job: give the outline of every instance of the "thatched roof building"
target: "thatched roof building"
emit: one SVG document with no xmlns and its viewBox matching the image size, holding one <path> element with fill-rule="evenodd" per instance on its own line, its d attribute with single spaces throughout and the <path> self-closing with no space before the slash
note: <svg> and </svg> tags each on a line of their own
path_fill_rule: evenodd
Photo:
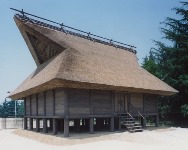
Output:
<svg viewBox="0 0 188 150">
<path fill-rule="evenodd" d="M 128 131 L 133 132 L 142 131 L 142 127 L 146 127 L 146 116 L 155 117 L 155 123 L 157 127 L 159 123 L 158 106 L 158 95 L 174 95 L 177 91 L 139 66 L 136 55 L 136 51 L 132 47 L 128 48 L 121 43 L 114 41 L 106 41 L 100 37 L 89 33 L 85 35 L 65 29 L 64 26 L 58 27 L 36 20 L 26 17 L 23 11 L 19 11 L 23 15 L 15 15 L 14 19 L 36 63 L 37 67 L 32 74 L 27 77 L 19 87 L 11 93 L 10 98 L 15 99 L 23 99 L 25 112 L 24 117 L 24 129 L 28 129 L 33 130 L 33 120 L 36 120 L 36 131 L 40 133 L 40 122 L 42 119 L 43 125 L 43 132 L 46 133 L 52 129 L 54 134 L 63 129 L 65 138 L 69 136 L 69 130 L 72 130 L 73 128 L 69 128 L 69 121 L 74 120 L 74 131 L 80 131 L 80 129 L 89 130 L 90 133 L 94 133 L 94 130 L 106 129 L 110 129 L 110 131 L 121 130 L 121 126 L 125 126 Z M 81 31 L 77 29 L 75 31 Z M 101 38 L 96 39 L 95 37 Z M 28 125 L 29 118 L 29 127 Z"/>
<path fill-rule="evenodd" d="M 28 21 L 23 21 L 17 16 L 13 17 L 37 65 L 37 69 L 28 77 L 23 82 L 16 90 L 11 93 L 10 97 L 13 99 L 19 99 L 28 95 L 29 95 L 58 87 L 83 88 L 92 89 L 100 89 L 122 91 L 144 93 L 149 93 L 163 95 L 171 95 L 177 93 L 177 91 L 139 66 L 135 51 L 129 48 L 118 48 L 112 45 L 108 45 L 89 38 L 82 37 L 76 34 L 70 34 L 47 27 L 43 24 L 39 24 Z"/>
</svg>

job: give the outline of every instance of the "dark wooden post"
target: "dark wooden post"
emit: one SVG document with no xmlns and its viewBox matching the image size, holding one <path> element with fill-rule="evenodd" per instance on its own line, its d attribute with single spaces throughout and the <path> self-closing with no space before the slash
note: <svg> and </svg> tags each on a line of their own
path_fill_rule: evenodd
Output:
<svg viewBox="0 0 188 150">
<path fill-rule="evenodd" d="M 69 137 L 69 119 L 68 118 L 64 118 L 64 137 Z"/>
<path fill-rule="evenodd" d="M 50 121 L 50 125 L 49 129 L 52 130 L 53 124 L 53 122 L 51 118 Z"/>
<path fill-rule="evenodd" d="M 68 119 L 69 115 L 69 109 L 68 100 L 68 96 L 69 90 L 67 89 L 66 88 L 65 93 L 64 108 L 64 112 L 65 116 L 64 121 L 64 137 L 69 137 L 69 117 Z"/>
<path fill-rule="evenodd" d="M 77 132 L 81 131 L 80 130 L 80 119 L 75 119 L 74 122 L 74 130 Z"/>
<path fill-rule="evenodd" d="M 146 116 L 144 116 L 143 121 L 143 127 L 145 130 L 146 126 Z"/>
<path fill-rule="evenodd" d="M 33 118 L 29 118 L 29 130 L 33 130 Z"/>
<path fill-rule="evenodd" d="M 44 112 L 44 116 L 46 116 L 46 92 L 43 92 L 44 101 L 43 105 L 44 109 L 43 108 Z"/>
<path fill-rule="evenodd" d="M 113 133 L 114 129 L 114 117 L 111 117 L 110 122 L 110 131 L 112 131 Z"/>
<path fill-rule="evenodd" d="M 90 134 L 93 134 L 94 132 L 94 118 L 90 118 L 89 123 L 90 121 L 89 125 L 90 129 Z"/>
<path fill-rule="evenodd" d="M 53 135 L 56 135 L 57 133 L 57 119 L 55 118 L 53 118 Z"/>
<path fill-rule="evenodd" d="M 39 118 L 36 118 L 36 132 L 40 132 L 40 122 Z"/>
<path fill-rule="evenodd" d="M 155 126 L 158 127 L 159 127 L 159 116 L 157 114 L 155 121 Z"/>
<path fill-rule="evenodd" d="M 24 117 L 24 130 L 28 129 L 27 128 L 27 119 L 28 118 Z"/>
<path fill-rule="evenodd" d="M 32 116 L 32 96 L 30 94 L 29 98 L 30 102 L 30 116 Z"/>
<path fill-rule="evenodd" d="M 26 116 L 26 98 L 24 98 L 24 116 Z"/>
<path fill-rule="evenodd" d="M 48 132 L 47 129 L 47 119 L 45 118 L 43 118 L 43 133 L 47 133 Z"/>
<path fill-rule="evenodd" d="M 121 131 L 121 117 L 118 117 L 118 130 Z"/>
<path fill-rule="evenodd" d="M 89 128 L 89 119 L 85 119 L 85 127 L 87 131 Z"/>
<path fill-rule="evenodd" d="M 36 94 L 36 116 L 38 116 L 38 94 Z"/>
</svg>

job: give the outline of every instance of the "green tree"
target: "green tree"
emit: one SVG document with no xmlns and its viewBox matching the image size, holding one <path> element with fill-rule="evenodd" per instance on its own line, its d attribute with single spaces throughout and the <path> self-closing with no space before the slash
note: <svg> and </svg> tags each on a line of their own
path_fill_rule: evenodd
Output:
<svg viewBox="0 0 188 150">
<path fill-rule="evenodd" d="M 188 114 L 184 112 L 188 110 L 188 109 L 185 109 L 186 104 L 188 104 L 188 2 L 180 2 L 182 5 L 182 7 L 173 9 L 176 13 L 177 14 L 179 19 L 170 18 L 170 17 L 166 18 L 166 20 L 162 23 L 164 26 L 161 30 L 164 36 L 163 38 L 164 38 L 172 43 L 172 46 L 167 45 L 162 42 L 156 41 L 155 40 L 156 46 L 155 50 L 154 48 L 153 50 L 153 54 L 155 59 L 155 64 L 153 64 L 147 61 L 148 64 L 145 66 L 143 65 L 144 68 L 158 77 L 165 82 L 173 87 L 179 91 L 180 92 L 176 95 L 169 97 L 162 97 L 162 101 L 159 101 L 159 106 L 160 104 L 159 110 L 164 111 L 164 109 L 168 112 Z M 155 65 L 156 65 L 157 70 L 157 74 L 156 75 L 155 69 Z M 184 107 L 182 106 L 185 105 Z"/>
<path fill-rule="evenodd" d="M 149 53 L 149 56 L 146 56 L 143 60 L 142 67 L 147 70 L 147 71 L 151 73 L 157 77 L 159 77 L 160 76 L 159 71 L 158 65 L 156 61 L 158 60 L 156 59 L 153 50 L 152 52 L 152 48 Z"/>
<path fill-rule="evenodd" d="M 0 117 L 15 117 L 15 101 L 4 101 L 2 105 L 0 105 Z M 19 117 L 23 117 L 24 115 L 24 105 L 23 101 L 17 101 L 16 104 L 16 116 Z"/>
</svg>

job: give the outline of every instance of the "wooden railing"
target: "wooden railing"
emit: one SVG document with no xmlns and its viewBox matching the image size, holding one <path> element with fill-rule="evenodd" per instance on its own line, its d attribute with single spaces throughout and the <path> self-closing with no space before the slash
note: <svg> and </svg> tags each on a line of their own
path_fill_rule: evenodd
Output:
<svg viewBox="0 0 188 150">
<path fill-rule="evenodd" d="M 135 114 L 136 114 L 138 118 L 137 120 L 141 125 L 141 120 L 143 119 L 144 121 L 144 117 L 136 107 L 131 103 L 129 103 L 129 112 L 135 112 Z"/>
</svg>

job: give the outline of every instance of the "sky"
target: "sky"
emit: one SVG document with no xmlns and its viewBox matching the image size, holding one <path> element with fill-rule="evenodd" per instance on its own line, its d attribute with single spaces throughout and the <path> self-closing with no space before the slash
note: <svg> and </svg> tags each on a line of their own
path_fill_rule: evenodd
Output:
<svg viewBox="0 0 188 150">
<path fill-rule="evenodd" d="M 176 13 L 170 9 L 181 6 L 178 0 L 78 0 L 13 0 L 1 0 L 0 7 L 0 80 L 0 104 L 8 95 L 7 91 L 12 91 L 32 72 L 36 69 L 36 65 L 15 23 L 13 19 L 15 12 L 9 9 L 12 7 L 21 10 L 21 9 L 32 14 L 39 16 L 76 28 L 111 39 L 121 42 L 136 46 L 138 60 L 140 64 L 151 48 L 155 46 L 153 40 L 161 41 L 162 35 L 160 28 L 163 26 L 159 23 L 164 21 L 166 17 L 177 18 Z"/>
</svg>

